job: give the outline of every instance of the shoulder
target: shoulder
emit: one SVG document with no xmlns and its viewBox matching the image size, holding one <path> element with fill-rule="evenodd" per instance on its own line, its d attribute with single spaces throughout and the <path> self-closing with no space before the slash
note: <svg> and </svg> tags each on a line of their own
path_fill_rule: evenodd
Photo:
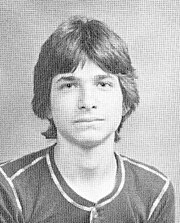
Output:
<svg viewBox="0 0 180 223">
<path fill-rule="evenodd" d="M 13 160 L 9 160 L 0 164 L 0 172 L 1 176 L 4 176 L 4 178 L 8 179 L 13 179 L 20 175 L 24 172 L 31 169 L 32 170 L 34 166 L 37 171 L 38 167 L 40 168 L 43 164 L 43 160 L 44 162 L 47 152 L 48 154 L 52 147 L 51 145 L 51 147 L 28 154 Z"/>
<path fill-rule="evenodd" d="M 166 175 L 153 166 L 148 165 L 139 161 L 127 157 L 122 155 L 119 155 L 123 162 L 126 173 L 126 177 L 131 176 L 132 179 L 139 183 L 145 184 L 149 184 L 151 187 L 153 184 L 153 188 L 156 187 L 161 187 L 165 184 L 169 184 L 169 180 Z"/>
<path fill-rule="evenodd" d="M 151 166 L 125 156 L 119 155 L 120 159 L 123 164 L 124 171 L 125 175 L 125 182 L 124 187 L 126 192 L 130 195 L 133 201 L 133 197 L 136 203 L 139 198 L 146 207 L 148 211 L 147 210 L 148 215 L 148 219 L 149 219 L 156 213 L 157 209 L 158 211 L 167 205 L 168 207 L 165 211 L 173 210 L 174 202 L 174 189 L 171 182 L 166 175 L 165 175 L 155 167 Z"/>
<path fill-rule="evenodd" d="M 46 162 L 46 154 L 48 154 L 53 147 L 52 146 L 45 149 L 35 152 L 26 155 L 17 159 L 8 161 L 0 164 L 0 203 L 3 203 L 7 210 L 8 208 L 5 201 L 10 198 L 12 204 L 15 203 L 14 207 L 18 207 L 18 210 L 22 211 L 22 204 L 26 207 L 26 201 L 29 201 L 33 198 L 30 196 L 38 190 L 38 183 L 41 183 L 43 176 L 47 176 L 47 172 L 48 170 Z"/>
</svg>

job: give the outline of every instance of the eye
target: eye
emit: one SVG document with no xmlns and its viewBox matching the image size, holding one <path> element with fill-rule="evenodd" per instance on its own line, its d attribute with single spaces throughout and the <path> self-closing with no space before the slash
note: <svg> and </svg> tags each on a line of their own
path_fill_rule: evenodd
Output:
<svg viewBox="0 0 180 223">
<path fill-rule="evenodd" d="M 74 83 L 65 83 L 67 84 L 62 84 L 60 87 L 60 89 L 69 89 L 76 86 L 76 84 Z"/>
<path fill-rule="evenodd" d="M 65 85 L 65 87 L 70 88 L 75 84 L 69 83 Z"/>
<path fill-rule="evenodd" d="M 107 87 L 113 86 L 112 85 L 112 83 L 106 82 L 100 82 L 97 84 L 104 88 Z"/>
</svg>

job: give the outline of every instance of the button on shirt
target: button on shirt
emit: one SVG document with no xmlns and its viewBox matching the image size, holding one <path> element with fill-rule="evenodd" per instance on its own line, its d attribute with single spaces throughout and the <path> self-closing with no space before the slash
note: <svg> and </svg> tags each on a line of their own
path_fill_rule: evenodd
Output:
<svg viewBox="0 0 180 223">
<path fill-rule="evenodd" d="M 18 159 L 5 162 L 0 165 L 0 222 L 26 223 L 30 222 L 37 223 L 53 223 L 57 222 L 66 223 L 90 223 L 94 222 L 113 223 L 117 223 L 121 222 L 126 223 L 157 223 L 174 222 L 174 191 L 171 182 L 160 172 L 154 168 L 116 153 L 114 154 L 117 162 L 117 168 L 116 183 L 112 192 L 108 195 L 100 200 L 96 204 L 80 196 L 70 188 L 62 176 L 57 167 L 54 160 L 54 145 L 45 149 L 22 157 Z"/>
</svg>

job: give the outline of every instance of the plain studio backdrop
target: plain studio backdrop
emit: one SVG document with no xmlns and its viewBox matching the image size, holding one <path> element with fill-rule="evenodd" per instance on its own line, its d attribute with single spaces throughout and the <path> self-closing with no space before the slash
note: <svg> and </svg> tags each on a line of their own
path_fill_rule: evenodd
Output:
<svg viewBox="0 0 180 223">
<path fill-rule="evenodd" d="M 176 221 L 180 223 L 180 187 L 179 187 L 180 175 L 180 76 L 180 4 L 178 0 L 153 0 L 142 1 L 122 0 L 113 1 L 97 0 L 74 0 L 70 1 L 36 0 L 21 0 L 17 1 L 9 0 L 0 0 L 0 36 L 1 40 L 0 55 L 0 161 L 18 157 L 31 152 L 39 150 L 53 143 L 53 141 L 46 141 L 41 134 L 48 126 L 47 122 L 37 119 L 32 112 L 30 103 L 33 95 L 33 68 L 37 60 L 41 45 L 62 21 L 73 15 L 83 15 L 103 21 L 123 38 L 127 42 L 133 65 L 139 78 L 137 82 L 140 94 L 140 104 L 137 110 L 125 123 L 121 133 L 122 139 L 117 145 L 117 152 L 146 163 L 155 166 L 169 177 L 174 185 L 176 198 Z"/>
</svg>

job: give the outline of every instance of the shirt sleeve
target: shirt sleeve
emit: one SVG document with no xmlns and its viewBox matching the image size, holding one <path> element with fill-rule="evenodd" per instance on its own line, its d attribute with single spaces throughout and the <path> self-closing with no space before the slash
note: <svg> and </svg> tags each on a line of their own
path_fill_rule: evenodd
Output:
<svg viewBox="0 0 180 223">
<path fill-rule="evenodd" d="M 24 223 L 22 215 L 16 204 L 15 198 L 12 190 L 8 183 L 2 174 L 0 172 L 0 222 L 3 223 Z"/>
<path fill-rule="evenodd" d="M 150 218 L 147 222 L 150 223 L 174 223 L 175 221 L 175 202 L 174 193 L 174 189 L 171 182 L 170 183 L 167 189 L 160 200 L 153 212 Z"/>
</svg>

